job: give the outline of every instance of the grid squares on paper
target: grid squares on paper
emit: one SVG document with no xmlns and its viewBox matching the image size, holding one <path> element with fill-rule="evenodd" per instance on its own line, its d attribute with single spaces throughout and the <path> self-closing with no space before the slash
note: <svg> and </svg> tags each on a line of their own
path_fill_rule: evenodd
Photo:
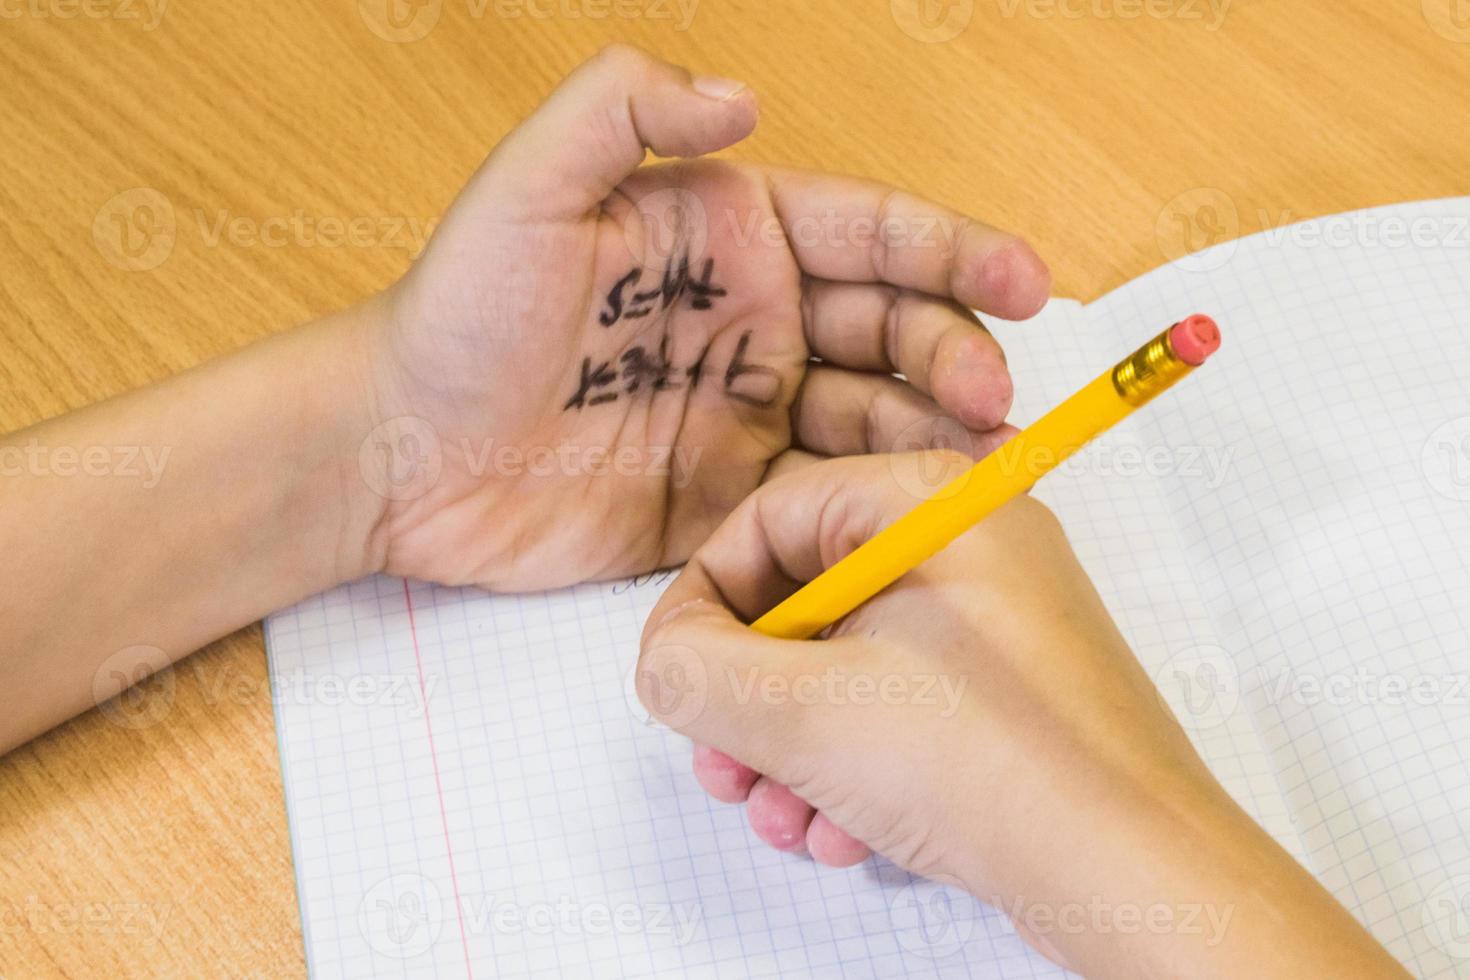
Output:
<svg viewBox="0 0 1470 980">
<path fill-rule="evenodd" d="M 1470 558 L 1470 501 L 1436 491 L 1424 466 L 1426 443 L 1438 425 L 1470 415 L 1470 199 L 1388 207 L 1255 237 L 1195 260 L 1208 274 L 1170 265 L 1126 286 L 1090 308 L 1105 330 L 1207 308 L 1221 320 L 1226 346 L 1190 384 L 1190 397 L 1171 398 L 1139 423 L 1153 441 L 1228 448 L 1231 462 L 1218 485 L 1172 473 L 1165 478 L 1169 502 L 1211 613 L 1240 669 L 1241 693 L 1267 746 L 1312 869 L 1404 963 L 1421 976 L 1469 976 L 1470 826 L 1470 689 Z M 1432 242 L 1390 231 L 1434 230 Z M 1421 697 L 1393 692 L 1418 682 Z M 1343 238 L 1331 232 L 1351 225 L 1360 232 Z"/>
<path fill-rule="evenodd" d="M 1428 926 L 1427 911 L 1470 867 L 1462 816 L 1470 802 L 1466 706 L 1305 703 L 1279 693 L 1281 675 L 1337 676 L 1350 669 L 1451 678 L 1467 669 L 1467 564 L 1457 548 L 1470 538 L 1470 506 L 1437 497 L 1415 473 L 1427 426 L 1470 414 L 1466 317 L 1470 302 L 1465 248 L 1301 247 L 1291 238 L 1240 242 L 1209 276 L 1167 266 L 1086 309 L 1060 302 L 1023 330 L 995 324 L 1015 368 L 1021 416 L 1056 402 L 1137 341 L 1131 330 L 1207 306 L 1226 324 L 1227 348 L 1189 388 L 1119 428 L 1081 468 L 1049 478 L 1043 488 L 1124 631 L 1169 698 L 1167 665 L 1180 647 L 1221 646 L 1238 669 L 1242 709 L 1190 736 L 1233 795 L 1318 874 L 1418 974 L 1470 976 L 1470 963 Z M 272 616 L 266 631 L 308 959 L 314 973 L 335 976 L 585 975 L 826 976 L 1060 976 L 1025 948 L 994 913 L 950 894 L 964 937 L 942 955 L 915 945 L 904 911 L 936 906 L 926 887 L 879 860 L 844 874 L 770 852 L 753 840 L 738 809 L 711 804 L 692 782 L 683 740 L 644 724 L 627 689 L 640 624 L 658 589 L 595 585 L 553 595 L 509 597 L 370 578 Z M 1183 472 L 1104 472 L 1107 451 L 1212 448 L 1229 455 L 1219 483 Z M 1465 218 L 1470 208 L 1463 200 L 1380 210 L 1369 218 Z M 1336 340 L 1318 370 L 1305 375 L 1281 355 Z M 626 914 L 631 930 L 588 927 L 596 910 Z M 532 912 L 573 917 L 549 932 L 528 921 Z M 674 922 L 681 909 L 694 926 L 685 940 Z M 330 680 L 366 680 L 349 696 Z"/>
<path fill-rule="evenodd" d="M 690 776 L 688 742 L 649 723 L 629 689 L 639 630 L 662 586 L 597 585 L 547 595 L 501 596 L 372 578 L 333 591 L 271 618 L 268 634 L 293 844 L 311 970 L 329 976 L 645 976 L 1044 977 L 1066 975 L 1028 950 L 1001 915 L 958 893 L 942 892 L 877 859 L 849 871 L 822 870 L 804 858 L 775 853 L 753 837 L 740 809 L 711 802 Z M 290 695 L 293 678 L 327 675 L 417 679 L 420 661 L 424 699 L 367 696 L 346 704 Z"/>
</svg>

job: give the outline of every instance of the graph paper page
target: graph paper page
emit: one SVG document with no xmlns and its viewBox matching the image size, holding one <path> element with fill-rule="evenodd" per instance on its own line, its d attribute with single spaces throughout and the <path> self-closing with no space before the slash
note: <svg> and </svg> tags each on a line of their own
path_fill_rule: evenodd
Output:
<svg viewBox="0 0 1470 980">
<path fill-rule="evenodd" d="M 657 577 L 634 585 L 593 585 L 546 595 L 496 596 L 377 577 L 339 588 L 268 619 L 267 640 L 305 943 L 310 969 L 320 977 L 469 976 L 924 977 L 1054 977 L 1066 975 L 1024 946 L 1005 917 L 960 892 L 915 879 L 876 857 L 851 870 L 821 869 L 804 857 L 776 853 L 753 836 L 740 807 L 714 803 L 695 783 L 686 739 L 649 723 L 631 688 L 641 626 L 667 580 Z M 1012 359 L 1054 355 L 1055 338 L 1078 337 L 1079 306 L 1062 302 L 1032 325 L 1036 354 L 1019 342 Z M 1090 360 L 1078 352 L 1068 362 L 1079 367 Z"/>
<path fill-rule="evenodd" d="M 1329 218 L 1220 246 L 1138 279 L 1088 308 L 1099 334 L 1119 337 L 1198 309 L 1220 318 L 1225 345 L 1207 367 L 1135 420 L 1148 443 L 1170 447 L 1176 463 L 1187 450 L 1227 460 L 1208 482 L 1163 471 L 1168 502 L 1225 651 L 1195 667 L 1193 702 L 1232 717 L 1251 716 L 1269 748 L 1313 871 L 1418 976 L 1470 975 L 1470 547 L 1470 198 L 1391 207 Z"/>
</svg>

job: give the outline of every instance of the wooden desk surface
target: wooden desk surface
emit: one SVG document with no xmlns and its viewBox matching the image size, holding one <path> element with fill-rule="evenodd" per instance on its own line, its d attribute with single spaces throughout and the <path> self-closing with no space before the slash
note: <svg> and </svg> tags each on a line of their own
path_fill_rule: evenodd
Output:
<svg viewBox="0 0 1470 980">
<path fill-rule="evenodd" d="M 578 62 L 612 39 L 633 41 L 676 61 L 749 81 L 763 97 L 763 122 L 738 157 L 854 172 L 903 185 L 1027 235 L 1053 267 L 1057 293 L 1087 300 L 1195 246 L 1326 212 L 1465 192 L 1470 150 L 1462 95 L 1470 89 L 1470 23 L 1454 20 L 1455 0 L 868 0 L 417 0 L 341 0 L 294 4 L 188 0 L 0 0 L 0 60 L 10 81 L 0 107 L 0 243 L 0 429 L 14 429 L 144 383 L 355 300 L 387 284 L 405 269 L 424 223 L 439 213 L 488 148 Z M 0 760 L 0 976 L 293 973 L 305 969 L 261 635 L 252 627 L 185 661 L 122 717 L 94 711 Z M 367 219 L 376 232 L 345 245 L 331 219 Z"/>
</svg>

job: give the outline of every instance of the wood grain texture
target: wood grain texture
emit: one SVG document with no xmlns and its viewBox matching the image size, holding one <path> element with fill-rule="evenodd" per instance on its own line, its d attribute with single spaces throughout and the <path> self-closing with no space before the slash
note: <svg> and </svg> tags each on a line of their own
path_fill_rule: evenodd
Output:
<svg viewBox="0 0 1470 980">
<path fill-rule="evenodd" d="M 383 0 L 263 4 L 189 0 L 0 0 L 0 59 L 8 85 L 0 106 L 0 250 L 0 426 L 8 431 L 131 388 L 363 297 L 403 272 L 422 234 L 490 147 L 575 64 L 612 39 L 635 42 L 673 60 L 750 82 L 764 101 L 761 128 L 733 157 L 852 172 L 902 185 L 1028 236 L 1053 266 L 1057 293 L 1088 299 L 1209 240 L 1345 209 L 1464 192 L 1470 148 L 1462 95 L 1470 89 L 1470 24 L 1453 20 L 1453 0 L 1235 0 L 1219 15 L 1222 0 L 824 0 L 799 4 L 726 0 L 666 0 L 434 0 L 395 11 L 414 42 L 384 40 Z M 0 760 L 0 977 L 299 974 L 304 964 L 261 634 L 253 627 L 185 661 L 124 713 L 94 711 Z M 321 219 L 359 220 L 357 241 L 341 245 Z M 905 13 L 924 3 L 927 22 Z"/>
</svg>

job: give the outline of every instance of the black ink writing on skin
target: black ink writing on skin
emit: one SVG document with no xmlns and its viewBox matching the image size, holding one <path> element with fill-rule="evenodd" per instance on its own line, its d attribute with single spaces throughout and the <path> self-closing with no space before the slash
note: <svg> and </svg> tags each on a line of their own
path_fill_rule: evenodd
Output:
<svg viewBox="0 0 1470 980">
<path fill-rule="evenodd" d="M 623 313 L 623 294 L 624 290 L 637 284 L 640 274 L 639 270 L 635 268 L 616 283 L 607 296 L 607 309 L 602 312 L 599 317 L 599 322 L 606 327 L 618 322 Z"/>
<path fill-rule="evenodd" d="M 642 392 L 654 393 L 681 388 L 678 378 L 681 374 L 693 391 L 706 375 L 707 346 L 691 365 L 681 370 L 672 363 L 669 353 L 670 335 L 665 334 L 655 351 L 641 345 L 630 346 L 615 359 L 620 369 L 614 369 L 612 360 L 596 363 L 590 358 L 583 358 L 577 390 L 562 407 L 566 411 L 613 402 L 622 397 L 632 397 Z M 781 375 L 773 368 L 749 362 L 748 352 L 753 332 L 748 330 L 741 334 L 722 379 L 725 397 L 759 408 L 770 407 L 778 401 L 782 388 Z"/>
<path fill-rule="evenodd" d="M 746 331 L 741 336 L 725 374 L 724 385 L 727 396 L 757 407 L 769 407 L 779 395 L 781 386 L 779 376 L 773 368 L 747 363 L 745 357 L 752 332 Z"/>
<path fill-rule="evenodd" d="M 665 266 L 660 282 L 652 289 L 634 292 L 641 279 L 642 269 L 634 268 L 614 284 L 605 298 L 605 308 L 599 313 L 599 323 L 609 328 L 622 321 L 641 319 L 656 311 L 665 312 L 687 296 L 689 307 L 695 310 L 712 309 L 715 300 L 727 295 L 727 290 L 713 282 L 714 258 L 706 259 L 698 276 L 691 276 L 689 259 L 687 255 L 675 259 L 671 257 Z"/>
<path fill-rule="evenodd" d="M 564 404 L 563 411 L 614 401 L 617 397 L 616 391 L 593 393 L 599 389 L 606 388 L 616 383 L 617 375 L 611 368 L 610 363 L 605 361 L 595 367 L 591 359 L 584 357 L 581 368 L 581 378 L 577 392 Z"/>
<path fill-rule="evenodd" d="M 641 346 L 634 346 L 625 351 L 619 359 L 623 366 L 623 376 L 626 392 L 630 394 L 637 392 L 646 382 L 653 391 L 667 390 L 679 386 L 669 378 L 673 370 L 668 354 L 669 336 L 665 334 L 656 353 L 651 354 Z"/>
</svg>

